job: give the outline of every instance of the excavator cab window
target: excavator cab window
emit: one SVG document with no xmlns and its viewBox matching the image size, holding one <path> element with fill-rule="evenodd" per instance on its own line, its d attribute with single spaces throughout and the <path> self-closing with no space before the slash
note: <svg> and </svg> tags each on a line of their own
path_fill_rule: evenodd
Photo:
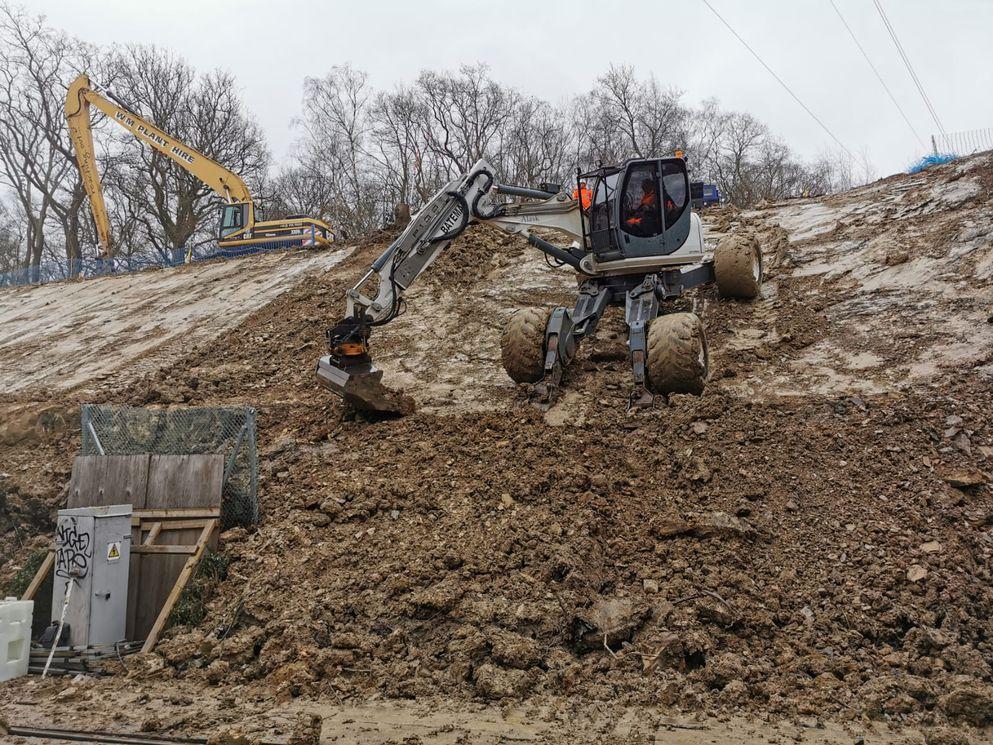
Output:
<svg viewBox="0 0 993 745">
<path fill-rule="evenodd" d="M 679 249 L 685 242 L 689 234 L 691 214 L 689 208 L 689 185 L 685 161 L 681 157 L 660 159 L 627 161 L 618 207 L 619 231 L 618 242 L 623 257 L 632 258 L 668 255 Z"/>
<path fill-rule="evenodd" d="M 662 175 L 664 196 L 665 222 L 667 229 L 675 226 L 686 207 L 688 200 L 688 187 L 686 170 L 673 161 L 662 161 Z"/>
<path fill-rule="evenodd" d="M 591 249 L 601 258 L 609 255 L 617 250 L 614 229 L 614 212 L 615 198 L 620 172 L 616 170 L 612 172 L 602 172 L 597 174 L 594 187 L 592 205 L 589 211 L 590 239 Z"/>
<path fill-rule="evenodd" d="M 650 238 L 661 234 L 663 230 L 660 206 L 660 195 L 656 162 L 650 161 L 633 164 L 627 171 L 621 206 L 621 222 L 623 230 L 633 236 L 641 238 Z"/>
<path fill-rule="evenodd" d="M 219 235 L 222 238 L 226 236 L 239 231 L 245 227 L 245 223 L 247 204 L 228 204 L 221 207 L 221 219 Z"/>
<path fill-rule="evenodd" d="M 660 160 L 664 201 L 665 234 L 664 239 L 664 254 L 668 255 L 678 250 L 686 241 L 689 235 L 691 222 L 690 189 L 685 161 L 680 157 Z"/>
</svg>

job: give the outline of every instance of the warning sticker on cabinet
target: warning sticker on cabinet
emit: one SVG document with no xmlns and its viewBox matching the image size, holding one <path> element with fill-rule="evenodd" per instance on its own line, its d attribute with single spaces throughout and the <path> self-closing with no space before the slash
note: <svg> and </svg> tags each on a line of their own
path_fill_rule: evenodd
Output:
<svg viewBox="0 0 993 745">
<path fill-rule="evenodd" d="M 112 563 L 118 561 L 121 557 L 121 542 L 112 542 L 108 544 L 107 551 L 107 561 Z"/>
</svg>

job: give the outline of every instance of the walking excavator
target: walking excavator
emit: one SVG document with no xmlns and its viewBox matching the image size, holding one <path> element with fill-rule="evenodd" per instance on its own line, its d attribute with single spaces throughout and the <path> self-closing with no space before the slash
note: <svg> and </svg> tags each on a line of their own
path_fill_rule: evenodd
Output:
<svg viewBox="0 0 993 745">
<path fill-rule="evenodd" d="M 755 239 L 731 237 L 708 251 L 699 216 L 692 211 L 686 160 L 678 157 L 635 159 L 577 174 L 579 187 L 570 195 L 558 183 L 526 187 L 499 184 L 491 166 L 481 158 L 465 175 L 448 183 L 423 206 L 400 236 L 374 261 L 368 271 L 347 294 L 345 317 L 326 332 L 330 353 L 319 360 L 316 373 L 320 382 L 358 410 L 373 414 L 396 413 L 395 404 L 370 356 L 369 340 L 372 329 L 390 322 L 402 312 L 404 292 L 474 220 L 523 237 L 555 265 L 571 267 L 578 275 L 578 295 L 572 308 L 519 309 L 508 319 L 501 340 L 502 363 L 509 377 L 517 383 L 535 384 L 535 392 L 547 403 L 561 382 L 563 370 L 574 358 L 580 341 L 594 332 L 608 305 L 624 305 L 634 386 L 630 398 L 631 406 L 651 406 L 655 396 L 676 393 L 702 394 L 710 363 L 704 327 L 695 312 L 661 312 L 689 288 L 715 282 L 722 297 L 748 299 L 759 295 L 763 278 L 761 250 Z M 543 237 L 553 232 L 571 242 L 559 246 Z"/>
<path fill-rule="evenodd" d="M 110 119 L 190 173 L 213 190 L 222 200 L 217 245 L 219 249 L 248 249 L 256 247 L 328 246 L 335 237 L 330 226 L 319 220 L 302 216 L 293 216 L 286 219 L 261 221 L 256 219 L 257 208 L 248 187 L 240 177 L 214 160 L 172 137 L 153 124 L 108 98 L 116 98 L 105 90 L 101 95 L 85 74 L 77 77 L 68 88 L 65 113 L 82 180 L 89 199 L 103 258 L 109 258 L 114 254 L 108 215 L 96 166 L 89 108 L 91 104 L 101 111 Z"/>
</svg>

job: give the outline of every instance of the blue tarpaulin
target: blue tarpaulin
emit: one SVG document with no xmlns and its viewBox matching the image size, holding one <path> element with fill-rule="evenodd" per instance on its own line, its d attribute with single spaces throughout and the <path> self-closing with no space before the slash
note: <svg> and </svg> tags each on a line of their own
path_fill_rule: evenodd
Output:
<svg viewBox="0 0 993 745">
<path fill-rule="evenodd" d="M 955 156 L 951 154 L 941 154 L 934 153 L 925 156 L 915 163 L 906 171 L 910 174 L 916 174 L 932 166 L 944 164 L 954 160 Z"/>
</svg>

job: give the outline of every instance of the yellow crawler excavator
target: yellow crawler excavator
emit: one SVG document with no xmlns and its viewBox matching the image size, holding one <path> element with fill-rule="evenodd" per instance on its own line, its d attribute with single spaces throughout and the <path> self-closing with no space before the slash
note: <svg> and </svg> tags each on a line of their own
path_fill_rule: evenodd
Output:
<svg viewBox="0 0 993 745">
<path fill-rule="evenodd" d="M 96 166 L 89 106 L 93 105 L 113 121 L 127 130 L 140 141 L 147 144 L 183 168 L 212 189 L 225 202 L 221 205 L 217 245 L 219 249 L 249 249 L 256 247 L 328 246 L 335 238 L 330 226 L 319 220 L 303 216 L 293 216 L 286 219 L 261 221 L 256 219 L 256 205 L 246 184 L 239 176 L 207 156 L 181 142 L 146 120 L 111 100 L 97 91 L 85 73 L 76 78 L 68 88 L 65 113 L 85 189 L 90 201 L 98 238 L 104 258 L 111 258 L 114 254 L 109 219 Z"/>
</svg>

